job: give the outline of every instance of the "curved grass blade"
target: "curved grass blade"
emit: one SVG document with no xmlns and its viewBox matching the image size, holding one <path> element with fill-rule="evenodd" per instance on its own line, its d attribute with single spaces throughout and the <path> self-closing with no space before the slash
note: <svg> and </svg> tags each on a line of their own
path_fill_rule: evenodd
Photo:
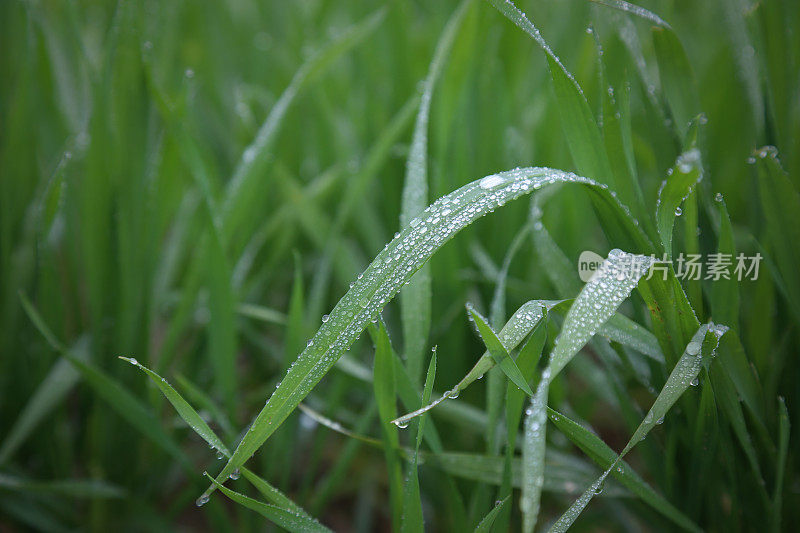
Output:
<svg viewBox="0 0 800 533">
<path fill-rule="evenodd" d="M 378 313 L 434 252 L 465 226 L 510 201 L 552 183 L 569 183 L 582 184 L 606 202 L 616 215 L 616 222 L 633 236 L 640 231 L 628 216 L 626 210 L 606 188 L 589 179 L 571 173 L 539 167 L 512 170 L 488 176 L 466 185 L 435 202 L 405 228 L 382 250 L 336 306 L 292 366 L 267 403 L 255 419 L 229 461 L 218 476 L 218 481 L 224 481 L 232 471 L 249 459 L 321 379 Z M 212 485 L 204 495 L 209 495 L 216 487 Z"/>
<path fill-rule="evenodd" d="M 471 304 L 467 304 L 467 310 L 489 352 L 496 363 L 507 377 L 521 390 L 532 397 L 533 393 L 518 367 L 501 342 L 496 334 L 487 323 L 485 318 L 478 313 Z"/>
<path fill-rule="evenodd" d="M 611 475 L 618 480 L 636 496 L 679 526 L 689 530 L 695 530 L 699 529 L 688 517 L 657 493 L 624 461 L 620 461 L 617 467 L 611 471 Z M 603 469 L 610 467 L 616 460 L 617 453 L 591 431 L 560 413 L 548 407 L 547 411 L 551 422 L 574 444 Z"/>
<path fill-rule="evenodd" d="M 439 39 L 426 77 L 423 83 L 422 94 L 416 118 L 413 136 L 407 161 L 405 179 L 403 187 L 400 220 L 400 227 L 406 227 L 411 220 L 424 210 L 428 203 L 427 162 L 428 136 L 428 127 L 432 94 L 467 8 L 471 0 L 463 0 L 459 6 L 449 19 Z M 405 356 L 410 376 L 416 381 L 422 369 L 422 363 L 430 327 L 432 302 L 431 283 L 429 267 L 425 264 L 415 275 L 401 292 L 400 305 Z"/>
<path fill-rule="evenodd" d="M 551 528 L 551 532 L 564 532 L 571 526 L 595 494 L 602 492 L 603 484 L 606 478 L 618 465 L 622 458 L 658 424 L 662 423 L 665 416 L 672 406 L 697 377 L 704 363 L 707 364 L 714 355 L 720 340 L 728 328 L 710 323 L 700 327 L 687 345 L 683 354 L 673 369 L 664 386 L 645 417 L 624 448 L 609 467 L 568 509 Z"/>
<path fill-rule="evenodd" d="M 338 422 L 323 415 L 319 412 L 302 403 L 297 406 L 303 413 L 317 423 L 331 430 L 348 437 L 362 442 L 375 447 L 384 447 L 384 442 L 358 433 L 348 429 Z"/>
<path fill-rule="evenodd" d="M 611 251 L 595 275 L 583 288 L 570 309 L 558 336 L 547 367 L 543 372 L 535 394 L 526 413 L 523 453 L 523 480 L 520 504 L 523 514 L 523 531 L 532 532 L 537 520 L 540 506 L 540 497 L 544 476 L 545 439 L 546 435 L 546 409 L 549 383 L 599 330 L 601 325 L 609 319 L 637 285 L 640 279 L 648 270 L 652 261 L 649 257 L 630 254 L 615 249 Z"/>
<path fill-rule="evenodd" d="M 462 479 L 498 486 L 502 484 L 505 461 L 502 456 L 459 452 L 448 452 L 426 453 L 420 452 L 426 464 L 442 470 Z M 545 470 L 543 492 L 548 492 L 571 495 L 577 494 L 579 485 L 591 483 L 597 477 L 597 469 L 589 463 L 566 453 L 548 450 L 545 459 Z M 512 458 L 512 487 L 520 489 L 522 482 L 522 463 L 519 456 Z M 630 497 L 630 492 L 616 484 L 603 493 L 603 497 Z"/>
<path fill-rule="evenodd" d="M 659 26 L 671 29 L 669 24 L 656 14 L 640 6 L 621 0 L 588 0 L 594 3 L 629 13 L 633 14 L 641 18 L 649 21 Z"/>
<path fill-rule="evenodd" d="M 601 135 L 583 91 L 575 79 L 548 45 L 538 30 L 522 11 L 510 0 L 489 0 L 492 5 L 506 17 L 535 40 L 546 55 L 559 106 L 565 136 L 578 171 L 612 187 L 616 184 Z"/>
<path fill-rule="evenodd" d="M 657 60 L 661 84 L 672 114 L 674 128 L 682 140 L 689 134 L 691 120 L 700 113 L 700 103 L 695 78 L 685 51 L 675 32 L 667 26 L 653 26 L 652 30 L 653 42 Z"/>
<path fill-rule="evenodd" d="M 510 382 L 506 389 L 505 415 L 507 431 L 505 453 L 505 467 L 503 473 L 503 478 L 498 496 L 502 499 L 512 496 L 513 462 L 516 446 L 517 435 L 525 399 L 525 393 Z M 527 382 L 531 382 L 533 378 L 547 339 L 547 312 L 545 308 L 545 315 L 538 321 L 525 344 L 520 350 L 517 359 L 518 366 Z M 498 529 L 503 530 L 508 529 L 512 509 L 510 505 L 502 511 L 498 520 Z"/>
<path fill-rule="evenodd" d="M 163 378 L 148 368 L 141 364 L 136 359 L 119 356 L 119 358 L 138 368 L 148 376 L 151 380 L 161 391 L 174 408 L 179 415 L 188 425 L 214 449 L 226 456 L 230 456 L 230 452 L 222 441 L 203 419 L 179 393 Z"/>
<path fill-rule="evenodd" d="M 544 315 L 544 310 L 549 309 L 562 303 L 533 300 L 522 305 L 512 316 L 498 334 L 499 339 L 507 352 L 517 347 L 541 320 Z M 400 417 L 391 422 L 402 427 L 408 424 L 410 420 L 426 412 L 447 399 L 455 398 L 472 383 L 483 376 L 495 365 L 495 360 L 487 350 L 462 380 L 457 383 L 454 387 L 437 399 L 421 408 Z"/>
<path fill-rule="evenodd" d="M 173 406 L 180 417 L 203 439 L 222 456 L 230 457 L 231 453 L 221 440 L 196 411 L 183 397 L 160 376 L 134 359 L 119 357 L 142 370 L 158 387 Z M 267 481 L 245 468 L 241 468 L 241 472 L 250 483 L 263 495 L 274 504 L 297 515 L 302 515 L 311 520 L 307 512 L 280 491 L 271 485 Z M 199 504 L 205 503 L 198 500 Z"/>
<path fill-rule="evenodd" d="M 220 484 L 213 478 L 207 474 L 206 475 L 211 481 L 218 488 L 229 498 L 233 501 L 258 513 L 278 525 L 291 532 L 302 533 L 331 532 L 331 530 L 327 528 L 315 520 L 301 514 L 297 514 L 276 506 L 264 503 L 234 491 Z"/>
</svg>

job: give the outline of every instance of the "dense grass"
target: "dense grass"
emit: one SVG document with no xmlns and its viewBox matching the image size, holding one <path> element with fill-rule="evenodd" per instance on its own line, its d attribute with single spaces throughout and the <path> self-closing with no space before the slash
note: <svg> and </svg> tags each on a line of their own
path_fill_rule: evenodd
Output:
<svg viewBox="0 0 800 533">
<path fill-rule="evenodd" d="M 0 530 L 266 530 L 420 531 L 587 530 L 795 530 L 800 524 L 798 456 L 800 277 L 800 12 L 791 0 L 680 2 L 647 2 L 642 8 L 614 0 L 518 2 L 346 2 L 106 3 L 8 0 L 0 10 Z M 647 258 L 697 253 L 762 254 L 758 280 L 699 280 L 646 278 Z M 600 276 L 583 284 L 575 266 L 583 249 L 608 257 Z M 624 260 L 638 261 L 639 269 L 623 272 Z"/>
</svg>

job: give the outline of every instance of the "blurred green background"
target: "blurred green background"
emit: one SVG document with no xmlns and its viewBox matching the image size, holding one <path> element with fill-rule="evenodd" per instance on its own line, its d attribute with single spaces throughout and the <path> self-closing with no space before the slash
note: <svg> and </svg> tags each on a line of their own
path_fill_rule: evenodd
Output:
<svg viewBox="0 0 800 533">
<path fill-rule="evenodd" d="M 348 41 L 349 30 L 381 6 L 369 1 L 78 2 L 3 0 L 0 11 L 0 530 L 269 530 L 260 516 L 216 496 L 200 510 L 193 501 L 222 463 L 180 419 L 146 378 L 116 356 L 134 357 L 170 380 L 231 444 L 247 425 L 330 309 L 399 228 L 401 191 L 421 82 L 455 2 L 390 1 L 377 28 Z M 740 251 L 752 253 L 799 245 L 768 237 L 755 166 L 747 162 L 757 148 L 773 144 L 796 192 L 800 179 L 800 8 L 791 0 L 644 1 L 673 27 L 687 52 L 705 119 L 698 136 L 705 170 L 701 198 L 724 194 Z M 429 201 L 488 174 L 520 166 L 546 166 L 574 171 L 544 53 L 487 3 L 470 3 L 433 95 L 429 133 Z M 653 213 L 659 186 L 682 149 L 672 127 L 648 21 L 599 4 L 578 0 L 519 2 L 582 87 L 600 123 L 607 85 L 626 95 L 636 171 L 648 212 Z M 381 531 L 391 525 L 383 451 L 329 430 L 298 410 L 248 465 L 329 526 L 341 531 Z M 426 346 L 438 345 L 437 390 L 445 390 L 460 379 L 484 351 L 462 309 L 466 300 L 487 311 L 503 259 L 531 209 L 522 199 L 469 227 L 432 258 L 433 318 Z M 728 448 L 703 488 L 695 491 L 689 458 L 693 416 L 684 407 L 630 458 L 645 479 L 701 526 L 716 530 L 747 529 L 763 519 L 745 457 L 725 425 L 718 437 Z M 796 279 L 777 280 L 766 264 L 758 281 L 742 283 L 739 331 L 771 412 L 781 394 L 796 422 L 800 378 Z M 630 433 L 610 388 L 610 371 L 588 356 L 555 381 L 550 404 L 590 424 L 612 448 L 621 449 Z M 348 353 L 356 368 L 333 370 L 305 401 L 308 406 L 360 433 L 380 436 L 369 375 L 375 350 L 366 334 Z M 611 248 L 582 190 L 547 194 L 543 222 L 572 262 L 586 248 L 604 254 Z M 576 530 L 669 530 L 676 527 L 634 499 L 611 492 L 591 505 Z M 467 412 L 434 414 L 447 451 L 487 453 L 484 431 L 473 421 L 485 415 L 486 389 L 479 383 L 460 396 Z M 528 299 L 560 296 L 527 238 L 510 264 L 505 310 L 508 315 Z M 59 355 L 59 346 L 111 377 L 144 407 L 159 435 L 145 434 Z M 457 522 L 442 500 L 443 474 L 433 466 L 420 466 L 425 515 L 430 530 L 453 530 Z M 472 526 L 491 508 L 495 488 L 479 479 L 457 479 Z M 783 528 L 798 526 L 798 475 L 790 452 L 783 499 Z M 545 492 L 544 515 L 555 519 L 595 476 L 587 474 L 570 490 Z M 630 375 L 614 376 L 636 406 L 647 408 L 653 396 Z M 702 250 L 715 250 L 714 224 L 701 199 L 698 232 Z M 396 349 L 403 352 L 399 310 L 393 302 L 382 313 Z M 26 315 L 20 294 L 32 301 L 54 338 L 45 339 Z M 551 445 L 594 468 L 564 437 L 553 431 Z M 247 150 L 259 132 L 273 136 L 263 150 Z M 772 491 L 770 450 L 759 452 Z M 712 316 L 700 294 L 700 320 Z M 690 391 L 690 405 L 699 402 L 699 391 Z M 776 421 L 763 421 L 774 437 Z"/>
</svg>

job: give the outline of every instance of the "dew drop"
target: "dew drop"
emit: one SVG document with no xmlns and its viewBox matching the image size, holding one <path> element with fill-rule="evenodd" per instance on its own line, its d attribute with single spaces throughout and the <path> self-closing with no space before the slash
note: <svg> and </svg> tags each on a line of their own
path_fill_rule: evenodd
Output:
<svg viewBox="0 0 800 533">
<path fill-rule="evenodd" d="M 700 351 L 700 347 L 701 349 L 700 343 L 696 342 L 697 341 L 692 341 L 687 345 L 686 349 L 686 353 L 690 355 L 697 355 Z"/>
<path fill-rule="evenodd" d="M 479 185 L 482 189 L 490 189 L 497 186 L 501 184 L 505 181 L 504 178 L 498 175 L 491 175 L 484 178 L 480 180 Z"/>
<path fill-rule="evenodd" d="M 722 202 L 723 200 L 723 195 L 719 192 L 717 192 L 714 197 L 716 202 Z"/>
<path fill-rule="evenodd" d="M 136 366 L 140 365 L 139 364 L 138 360 L 134 358 L 131 358 L 129 361 L 130 364 Z"/>
<path fill-rule="evenodd" d="M 595 486 L 594 492 L 597 496 L 598 495 L 602 493 L 604 489 L 605 480 L 602 480 L 600 483 Z"/>
<path fill-rule="evenodd" d="M 238 480 L 240 477 L 240 471 L 237 467 L 229 476 L 229 478 L 233 480 Z"/>
<path fill-rule="evenodd" d="M 675 212 L 675 216 L 681 216 L 682 214 L 682 208 L 680 207 L 676 207 Z"/>
<path fill-rule="evenodd" d="M 327 323 L 329 320 L 330 316 L 328 314 L 324 314 L 321 319 L 323 323 Z"/>
<path fill-rule="evenodd" d="M 201 507 L 207 503 L 208 503 L 209 499 L 210 499 L 209 496 L 204 494 L 199 497 L 195 502 L 195 503 L 197 507 Z"/>
<path fill-rule="evenodd" d="M 696 377 L 690 381 L 690 385 L 694 387 L 699 385 L 699 379 L 700 378 Z"/>
<path fill-rule="evenodd" d="M 394 423 L 398 428 L 403 429 L 407 428 L 409 424 L 409 420 L 395 420 Z"/>
</svg>

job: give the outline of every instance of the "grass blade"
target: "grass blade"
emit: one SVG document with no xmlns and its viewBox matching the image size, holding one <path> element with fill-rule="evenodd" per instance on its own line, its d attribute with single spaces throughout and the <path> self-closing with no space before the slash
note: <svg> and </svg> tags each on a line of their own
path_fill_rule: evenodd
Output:
<svg viewBox="0 0 800 533">
<path fill-rule="evenodd" d="M 784 480 L 790 433 L 790 421 L 788 412 L 784 399 L 779 397 L 779 410 L 778 414 L 779 420 L 779 432 L 778 443 L 779 443 L 774 492 L 772 504 L 772 527 L 773 531 L 780 531 L 781 527 L 781 516 Z"/>
<path fill-rule="evenodd" d="M 627 216 L 621 204 L 605 189 L 592 180 L 560 171 L 543 168 L 524 168 L 491 175 L 471 183 L 436 201 L 397 235 L 378 255 L 331 312 L 328 321 L 323 324 L 293 364 L 286 376 L 253 422 L 231 458 L 218 476 L 218 481 L 224 481 L 232 471 L 248 460 L 322 378 L 380 310 L 430 257 L 440 247 L 465 226 L 509 201 L 547 185 L 558 182 L 583 184 L 603 199 L 632 233 L 637 234 L 636 227 Z M 213 484 L 206 492 L 208 496 L 216 488 Z"/>
<path fill-rule="evenodd" d="M 398 530 L 401 524 L 403 495 L 403 485 L 401 465 L 398 455 L 399 443 L 398 427 L 390 422 L 396 417 L 396 390 L 394 368 L 394 358 L 389 338 L 382 320 L 371 328 L 375 342 L 375 359 L 373 377 L 373 386 L 384 442 L 384 451 L 388 473 L 393 529 Z"/>
<path fill-rule="evenodd" d="M 423 83 L 422 94 L 416 118 L 413 136 L 407 161 L 402 197 L 400 220 L 401 227 L 407 226 L 410 221 L 425 209 L 428 203 L 427 153 L 428 149 L 428 129 L 431 101 L 434 88 L 471 0 L 463 0 L 448 21 L 439 39 L 426 77 Z M 400 300 L 405 356 L 411 377 L 415 379 L 420 375 L 431 319 L 431 281 L 429 267 L 425 264 L 415 275 L 401 293 Z"/>
<path fill-rule="evenodd" d="M 520 505 L 523 513 L 523 531 L 532 532 L 538 518 L 541 490 L 544 478 L 544 465 L 546 426 L 546 407 L 550 382 L 598 331 L 601 325 L 611 317 L 636 286 L 651 264 L 651 260 L 644 256 L 638 256 L 617 250 L 612 250 L 593 278 L 585 285 L 568 312 L 547 366 L 543 373 L 527 414 L 525 425 L 525 440 L 523 446 L 523 485 Z"/>
<path fill-rule="evenodd" d="M 619 455 L 608 468 L 570 507 L 551 528 L 551 532 L 564 532 L 571 526 L 595 494 L 602 492 L 603 484 L 606 478 L 617 466 L 620 460 L 657 425 L 662 422 L 667 413 L 672 406 L 697 377 L 704 363 L 707 364 L 714 355 L 721 337 L 728 329 L 724 326 L 708 324 L 701 326 L 687 345 L 685 350 L 644 419 Z"/>
<path fill-rule="evenodd" d="M 426 417 L 423 415 L 417 419 L 415 446 L 411 460 L 408 466 L 408 474 L 404 489 L 402 526 L 400 531 L 403 533 L 424 531 L 424 521 L 418 474 L 418 466 L 419 448 L 422 441 Z M 428 369 L 423 392 L 422 405 L 429 403 L 434 383 L 436 370 L 436 350 L 434 349 Z"/>
<path fill-rule="evenodd" d="M 675 217 L 681 215 L 682 211 L 680 205 L 689 195 L 697 184 L 702 178 L 702 169 L 699 150 L 694 147 L 678 156 L 674 167 L 668 171 L 669 177 L 662 183 L 658 198 L 656 211 L 657 227 L 664 250 L 668 258 L 672 258 L 672 237 Z"/>
<path fill-rule="evenodd" d="M 610 471 L 612 476 L 617 479 L 627 488 L 646 503 L 684 529 L 693 530 L 699 529 L 688 517 L 657 493 L 624 461 L 620 460 L 618 467 Z M 604 470 L 616 462 L 617 454 L 594 433 L 560 413 L 548 407 L 548 415 L 553 424 L 578 447 Z"/>
<path fill-rule="evenodd" d="M 507 496 L 506 498 L 499 500 L 489 513 L 483 518 L 475 528 L 474 533 L 487 533 L 491 532 L 494 523 L 501 510 L 502 510 L 509 499 Z"/>
<path fill-rule="evenodd" d="M 203 419 L 179 393 L 163 378 L 134 359 L 120 356 L 119 358 L 138 368 L 148 376 L 151 380 L 161 391 L 174 408 L 180 417 L 202 438 L 214 449 L 226 456 L 230 456 L 230 452 L 221 440 Z"/>
<path fill-rule="evenodd" d="M 497 364 L 506 376 L 518 387 L 531 397 L 533 393 L 517 365 L 508 353 L 496 334 L 487 323 L 485 319 L 477 312 L 471 304 L 467 304 L 467 310 L 489 352 Z"/>
<path fill-rule="evenodd" d="M 212 482 L 218 488 L 229 498 L 233 501 L 245 507 L 254 511 L 280 526 L 291 532 L 302 533 L 330 532 L 330 530 L 318 522 L 301 514 L 296 514 L 279 507 L 261 502 L 234 491 L 220 484 L 212 477 L 206 474 Z"/>
<path fill-rule="evenodd" d="M 21 491 L 49 494 L 53 493 L 76 498 L 122 498 L 126 496 L 126 491 L 119 487 L 99 480 L 84 480 L 78 479 L 41 481 L 22 478 L 0 472 L 0 490 Z"/>
</svg>

